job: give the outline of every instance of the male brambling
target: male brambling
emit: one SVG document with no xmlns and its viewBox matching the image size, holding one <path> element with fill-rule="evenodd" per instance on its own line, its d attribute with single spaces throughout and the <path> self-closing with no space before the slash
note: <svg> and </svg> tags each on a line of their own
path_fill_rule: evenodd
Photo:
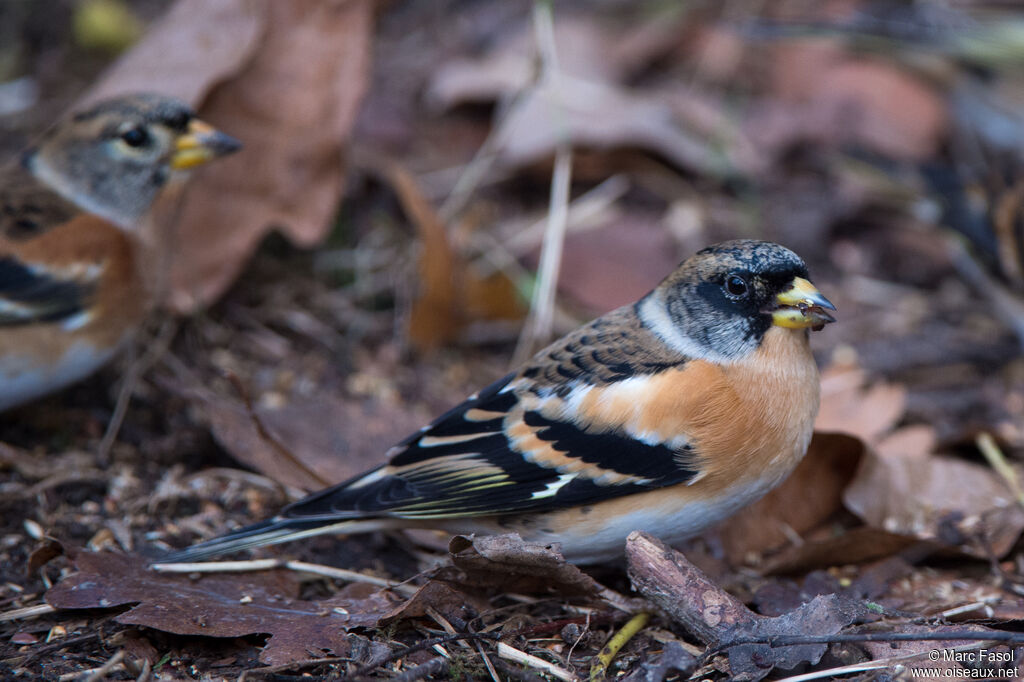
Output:
<svg viewBox="0 0 1024 682">
<path fill-rule="evenodd" d="M 526 541 L 559 544 L 566 559 L 583 564 L 621 555 L 627 534 L 639 528 L 672 543 L 690 537 L 764 495 L 787 476 L 807 451 L 819 402 L 818 371 L 809 348 L 808 331 L 833 321 L 834 306 L 810 283 L 805 263 L 789 249 L 769 242 L 740 240 L 710 246 L 688 259 L 643 299 L 600 317 L 539 352 L 521 368 L 476 394 L 388 451 L 389 463 L 287 506 L 278 516 L 165 557 L 161 563 L 185 561 L 331 532 L 348 533 L 403 527 L 429 527 L 457 533 L 519 533 Z"/>
<path fill-rule="evenodd" d="M 25 153 L 20 163 L 0 170 L 0 411 L 25 402 L 86 377 L 111 358 L 143 318 L 146 309 L 134 229 L 172 175 L 238 149 L 240 143 L 197 119 L 184 103 L 161 95 L 129 95 L 107 100 L 60 123 L 43 136 L 38 145 Z"/>
</svg>

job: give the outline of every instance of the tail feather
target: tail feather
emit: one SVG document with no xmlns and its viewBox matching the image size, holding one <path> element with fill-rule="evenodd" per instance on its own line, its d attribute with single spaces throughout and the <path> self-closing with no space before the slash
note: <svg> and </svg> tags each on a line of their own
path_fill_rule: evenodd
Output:
<svg viewBox="0 0 1024 682">
<path fill-rule="evenodd" d="M 238 530 L 166 555 L 153 564 L 189 563 L 243 550 L 282 543 L 323 534 L 341 532 L 362 532 L 376 529 L 381 524 L 356 521 L 326 521 L 322 519 L 287 519 L 277 518 L 244 527 Z"/>
</svg>

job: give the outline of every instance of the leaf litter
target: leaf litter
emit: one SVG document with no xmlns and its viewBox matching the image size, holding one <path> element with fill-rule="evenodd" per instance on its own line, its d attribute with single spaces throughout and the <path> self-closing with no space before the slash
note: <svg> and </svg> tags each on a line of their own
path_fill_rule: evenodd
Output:
<svg viewBox="0 0 1024 682">
<path fill-rule="evenodd" d="M 942 169 L 917 173 L 920 159 L 974 172 L 976 160 L 960 150 L 970 106 L 949 110 L 945 81 L 923 76 L 915 56 L 853 33 L 824 29 L 812 39 L 755 37 L 757 22 L 836 21 L 842 7 L 740 9 L 698 7 L 654 15 L 558 4 L 555 31 L 565 88 L 536 80 L 529 14 L 503 3 L 462 6 L 455 22 L 449 9 L 327 2 L 308 14 L 271 3 L 177 3 L 86 97 L 157 82 L 200 106 L 200 114 L 244 138 L 253 155 L 187 189 L 176 248 L 168 286 L 177 309 L 210 308 L 180 331 L 168 354 L 138 386 L 121 435 L 106 458 L 93 452 L 110 412 L 111 373 L 3 419 L 0 495 L 0 671 L 59 676 L 103 669 L 113 678 L 140 678 L 143 664 L 177 676 L 235 679 L 243 673 L 433 677 L 581 677 L 629 612 L 657 607 L 655 617 L 614 659 L 611 674 L 652 681 L 697 672 L 714 680 L 900 669 L 939 649 L 974 646 L 964 633 L 999 638 L 1024 614 L 1021 515 L 1010 486 L 975 450 L 978 433 L 988 434 L 1016 472 L 1024 439 L 1024 392 L 1012 304 L 993 311 L 975 282 L 994 282 L 1012 295 L 1020 252 L 1013 193 L 978 204 L 979 187 L 942 186 Z M 387 446 L 505 370 L 513 327 L 531 285 L 530 239 L 517 234 L 546 210 L 549 158 L 564 133 L 578 146 L 573 197 L 614 176 L 622 187 L 570 242 L 561 281 L 563 328 L 630 299 L 660 271 L 702 244 L 742 235 L 782 240 L 806 256 L 816 280 L 840 308 L 843 320 L 812 339 L 823 370 L 822 408 L 809 455 L 783 487 L 674 555 L 658 549 L 662 567 L 698 564 L 705 574 L 699 599 L 685 580 L 644 581 L 633 551 L 626 577 L 620 564 L 579 570 L 562 562 L 555 548 L 527 547 L 514 538 L 428 538 L 419 533 L 316 540 L 257 553 L 358 570 L 415 588 L 413 595 L 282 568 L 226 575 L 166 574 L 149 571 L 144 556 L 251 522 L 303 491 L 378 464 Z M 939 223 L 965 234 L 988 278 L 961 281 Z M 477 177 L 470 157 L 488 136 L 497 156 Z M 938 642 L 839 640 L 864 634 L 947 637 Z M 823 639 L 772 647 L 766 640 L 797 633 Z M 444 199 L 458 184 L 472 186 L 453 213 Z M 264 235 L 276 227 L 311 255 Z M 512 320 L 512 332 L 480 332 L 481 325 Z M 344 166 L 350 139 L 357 148 L 351 174 Z M 704 606 L 720 620 L 690 622 Z M 1020 87 L 999 73 L 1002 92 Z M 719 617 L 739 613 L 731 628 Z"/>
</svg>

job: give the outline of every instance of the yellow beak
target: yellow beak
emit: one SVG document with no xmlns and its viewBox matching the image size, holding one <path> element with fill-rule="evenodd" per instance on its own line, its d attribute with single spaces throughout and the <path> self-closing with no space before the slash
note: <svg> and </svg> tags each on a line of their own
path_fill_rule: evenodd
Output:
<svg viewBox="0 0 1024 682">
<path fill-rule="evenodd" d="M 836 321 L 826 310 L 836 311 L 835 306 L 822 295 L 811 282 L 803 278 L 797 277 L 792 280 L 790 288 L 779 294 L 776 299 L 777 306 L 770 311 L 773 324 L 782 327 L 795 329 L 808 328 L 821 329 L 825 324 Z"/>
<path fill-rule="evenodd" d="M 196 119 L 192 119 L 186 132 L 178 137 L 175 143 L 175 150 L 171 157 L 170 165 L 173 170 L 186 170 L 203 164 L 215 158 L 232 153 L 241 148 L 241 143 L 233 137 L 219 131 L 203 121 Z"/>
</svg>

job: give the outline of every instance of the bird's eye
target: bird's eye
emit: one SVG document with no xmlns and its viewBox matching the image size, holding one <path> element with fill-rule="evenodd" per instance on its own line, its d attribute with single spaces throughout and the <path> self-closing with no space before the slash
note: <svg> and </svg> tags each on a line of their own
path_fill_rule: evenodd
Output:
<svg viewBox="0 0 1024 682">
<path fill-rule="evenodd" d="M 745 279 L 741 275 L 733 274 L 726 277 L 725 288 L 728 294 L 735 297 L 741 297 L 747 294 L 748 290 L 748 285 Z"/>
<path fill-rule="evenodd" d="M 143 127 L 133 127 L 121 133 L 121 140 L 130 147 L 143 147 L 149 140 L 149 134 Z"/>
</svg>

